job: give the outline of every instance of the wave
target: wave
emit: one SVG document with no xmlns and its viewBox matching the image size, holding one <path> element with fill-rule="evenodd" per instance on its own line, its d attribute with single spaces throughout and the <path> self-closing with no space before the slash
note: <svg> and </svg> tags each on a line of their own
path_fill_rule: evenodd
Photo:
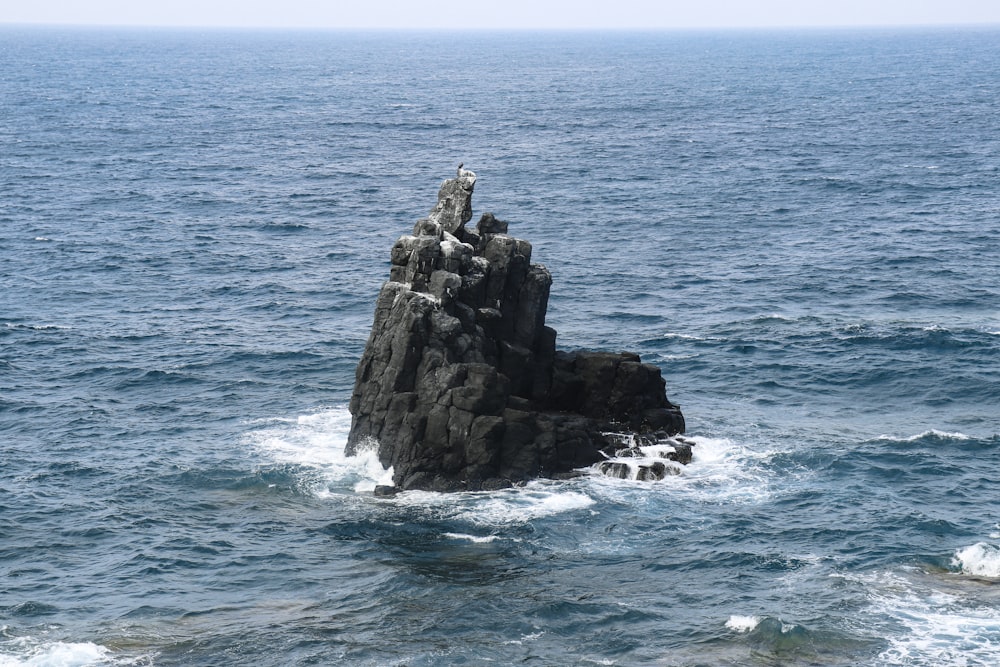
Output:
<svg viewBox="0 0 1000 667">
<path fill-rule="evenodd" d="M 1000 547 L 984 542 L 980 542 L 957 551 L 952 559 L 952 563 L 961 573 L 979 577 L 1000 578 Z"/>
<path fill-rule="evenodd" d="M 776 656 L 780 655 L 809 654 L 818 659 L 832 638 L 829 633 L 815 632 L 802 625 L 784 622 L 781 618 L 731 615 L 725 624 L 726 628 L 739 634 L 745 634 L 757 653 Z"/>
<path fill-rule="evenodd" d="M 970 439 L 970 436 L 960 432 L 951 432 L 934 429 L 930 429 L 914 435 L 908 436 L 893 436 L 885 434 L 878 436 L 875 440 L 899 442 L 937 442 L 955 440 L 961 441 Z"/>
<path fill-rule="evenodd" d="M 750 630 L 754 634 L 774 637 L 789 636 L 804 636 L 810 634 L 804 626 L 796 624 L 784 622 L 779 618 L 766 617 L 758 620 Z"/>
<path fill-rule="evenodd" d="M 683 361 L 697 358 L 701 356 L 700 354 L 667 354 L 659 356 L 659 358 L 666 362 L 673 361 Z"/>
<path fill-rule="evenodd" d="M 51 324 L 40 324 L 36 325 L 7 322 L 5 324 L 8 329 L 21 330 L 44 331 L 64 331 L 74 329 L 70 326 Z"/>
<path fill-rule="evenodd" d="M 708 340 L 708 338 L 694 335 L 685 334 L 668 332 L 662 335 L 662 338 L 671 338 L 684 340 L 703 341 Z"/>
<path fill-rule="evenodd" d="M 843 343 L 887 349 L 897 352 L 916 351 L 955 352 L 990 349 L 994 343 L 982 336 L 989 333 L 980 325 L 960 325 L 946 326 L 936 323 L 923 323 L 904 321 L 873 323 L 867 322 L 843 325 L 836 330 L 836 336 Z"/>
</svg>

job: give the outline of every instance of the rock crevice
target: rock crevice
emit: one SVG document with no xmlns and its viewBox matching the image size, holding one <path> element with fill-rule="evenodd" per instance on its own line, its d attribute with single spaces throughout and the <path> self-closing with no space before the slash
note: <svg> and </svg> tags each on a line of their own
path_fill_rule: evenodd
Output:
<svg viewBox="0 0 1000 667">
<path fill-rule="evenodd" d="M 382 464 L 393 469 L 397 489 L 458 490 L 496 489 L 540 476 L 554 476 L 604 461 L 622 448 L 614 433 L 627 432 L 665 438 L 684 431 L 684 420 L 679 408 L 668 401 L 660 369 L 629 353 L 556 351 L 556 331 L 544 323 L 552 277 L 544 265 L 532 263 L 532 244 L 508 234 L 508 224 L 485 212 L 473 229 L 466 226 L 471 220 L 475 174 L 460 168 L 457 177 L 443 182 L 434 208 L 392 246 L 390 276 L 377 297 L 372 331 L 360 361 L 350 405 L 352 424 L 347 446 L 349 456 L 366 447 L 376 447 Z"/>
</svg>

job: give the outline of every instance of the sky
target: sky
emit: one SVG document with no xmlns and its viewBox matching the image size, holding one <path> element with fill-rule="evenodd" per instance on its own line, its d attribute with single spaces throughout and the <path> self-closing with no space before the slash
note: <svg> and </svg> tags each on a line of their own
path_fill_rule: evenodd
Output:
<svg viewBox="0 0 1000 667">
<path fill-rule="evenodd" d="M 645 29 L 881 26 L 976 24 L 1000 24 L 1000 0 L 463 0 L 0 0 L 0 24 L 40 23 L 45 24 L 358 29 Z"/>
</svg>

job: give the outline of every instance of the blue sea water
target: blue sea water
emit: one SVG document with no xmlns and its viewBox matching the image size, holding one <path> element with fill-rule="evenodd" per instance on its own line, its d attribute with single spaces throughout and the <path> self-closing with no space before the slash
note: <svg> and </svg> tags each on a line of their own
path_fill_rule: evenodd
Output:
<svg viewBox="0 0 1000 667">
<path fill-rule="evenodd" d="M 707 665 L 996 665 L 1000 658 L 1000 276 L 1000 31 L 994 29 L 675 33 L 342 33 L 34 29 L 0 27 L 0 665 Z M 559 331 L 559 346 L 635 351 L 664 370 L 670 399 L 681 404 L 697 447 L 683 474 L 653 484 L 589 476 L 484 494 L 371 496 L 384 472 L 373 459 L 344 457 L 350 392 L 393 241 L 432 207 L 438 186 L 461 160 L 480 175 L 473 205 L 507 220 L 555 277 L 547 322 Z"/>
</svg>

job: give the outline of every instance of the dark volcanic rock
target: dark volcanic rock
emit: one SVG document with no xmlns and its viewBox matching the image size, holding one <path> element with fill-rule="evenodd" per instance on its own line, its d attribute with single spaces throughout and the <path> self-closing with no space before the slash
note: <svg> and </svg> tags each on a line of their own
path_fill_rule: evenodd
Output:
<svg viewBox="0 0 1000 667">
<path fill-rule="evenodd" d="M 642 363 L 636 354 L 582 351 L 556 352 L 556 332 L 544 323 L 552 277 L 544 266 L 531 263 L 532 244 L 508 235 L 508 224 L 485 212 L 473 231 L 465 227 L 472 217 L 471 201 L 476 175 L 460 168 L 458 177 L 445 181 L 439 191 L 437 205 L 392 247 L 390 277 L 378 296 L 371 334 L 358 367 L 350 408 L 353 418 L 347 449 L 349 456 L 368 444 L 377 448 L 381 464 L 393 467 L 396 488 L 450 491 L 500 489 L 534 477 L 558 475 L 605 460 L 607 451 L 615 448 L 607 433 L 625 431 L 662 438 L 684 431 L 684 420 L 679 408 L 668 401 L 659 367 Z M 663 463 L 644 471 L 642 479 L 662 478 Z"/>
</svg>

